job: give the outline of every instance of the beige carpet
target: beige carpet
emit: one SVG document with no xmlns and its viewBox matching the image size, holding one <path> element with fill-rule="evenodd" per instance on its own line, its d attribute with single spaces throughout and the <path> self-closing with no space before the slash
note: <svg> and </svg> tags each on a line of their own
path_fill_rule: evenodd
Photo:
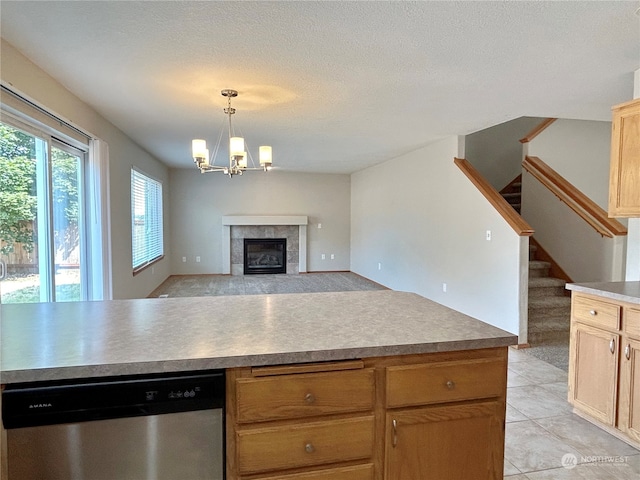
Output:
<svg viewBox="0 0 640 480">
<path fill-rule="evenodd" d="M 212 296 L 219 295 L 244 295 L 267 294 L 301 293 L 349 291 L 368 290 L 383 290 L 387 288 L 351 272 L 332 272 L 330 273 L 310 273 L 295 275 L 233 275 L 178 275 L 169 277 L 166 281 L 150 294 L 149 297 L 158 297 L 163 294 L 172 297 Z"/>
</svg>

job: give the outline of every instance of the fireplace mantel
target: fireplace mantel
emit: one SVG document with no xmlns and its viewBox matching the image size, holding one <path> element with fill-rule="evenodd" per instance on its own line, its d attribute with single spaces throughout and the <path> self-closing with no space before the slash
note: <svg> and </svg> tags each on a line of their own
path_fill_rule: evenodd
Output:
<svg viewBox="0 0 640 480">
<path fill-rule="evenodd" d="M 222 274 L 231 274 L 231 226 L 260 226 L 291 225 L 299 227 L 299 273 L 303 273 L 307 272 L 307 234 L 308 216 L 265 216 L 243 215 L 228 215 L 222 217 Z"/>
</svg>

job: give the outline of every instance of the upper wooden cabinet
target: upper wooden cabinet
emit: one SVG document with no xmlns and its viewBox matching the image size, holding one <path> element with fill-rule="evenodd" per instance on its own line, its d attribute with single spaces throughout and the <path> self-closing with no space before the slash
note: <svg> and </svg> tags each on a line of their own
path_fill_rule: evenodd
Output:
<svg viewBox="0 0 640 480">
<path fill-rule="evenodd" d="M 608 212 L 610 217 L 640 217 L 640 98 L 614 107 L 613 108 L 612 139 Z"/>
</svg>

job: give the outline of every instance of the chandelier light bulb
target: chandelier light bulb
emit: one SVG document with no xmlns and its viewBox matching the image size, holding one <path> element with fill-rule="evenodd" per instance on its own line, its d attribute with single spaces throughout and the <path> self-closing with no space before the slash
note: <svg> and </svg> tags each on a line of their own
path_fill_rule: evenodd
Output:
<svg viewBox="0 0 640 480">
<path fill-rule="evenodd" d="M 240 137 L 230 137 L 230 153 L 231 157 L 240 156 L 244 155 L 245 149 L 244 142 L 244 138 Z"/>
<path fill-rule="evenodd" d="M 272 147 L 270 146 L 260 146 L 259 149 L 259 161 L 260 165 L 265 166 L 270 166 L 272 163 Z"/>
<path fill-rule="evenodd" d="M 208 158 L 206 143 L 206 141 L 201 139 L 193 139 L 192 142 L 192 155 L 194 159 Z"/>
</svg>

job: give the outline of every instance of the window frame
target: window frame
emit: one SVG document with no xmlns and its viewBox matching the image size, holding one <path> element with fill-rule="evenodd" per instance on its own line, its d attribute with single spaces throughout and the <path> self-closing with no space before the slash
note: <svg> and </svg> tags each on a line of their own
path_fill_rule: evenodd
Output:
<svg viewBox="0 0 640 480">
<path fill-rule="evenodd" d="M 36 170 L 36 177 L 38 184 L 38 209 L 41 214 L 37 216 L 38 230 L 46 233 L 38 258 L 39 264 L 39 274 L 41 279 L 40 290 L 40 302 L 57 302 L 55 276 L 56 268 L 55 264 L 53 219 L 53 197 L 52 148 L 58 149 L 79 157 L 80 181 L 78 185 L 79 231 L 79 241 L 81 264 L 80 299 L 75 301 L 85 301 L 89 300 L 88 284 L 90 276 L 89 259 L 87 253 L 87 223 L 85 215 L 88 200 L 85 195 L 86 165 L 90 146 L 72 140 L 68 143 L 60 138 L 68 139 L 52 130 L 42 130 L 31 124 L 27 118 L 17 118 L 7 112 L 3 111 L 0 120 L 3 124 L 32 136 L 40 143 L 41 159 Z"/>
<path fill-rule="evenodd" d="M 134 276 L 160 261 L 164 258 L 164 217 L 163 182 L 136 167 L 131 167 L 131 174 L 131 259 L 132 273 Z M 154 232 L 146 232 L 144 236 L 147 250 L 152 244 L 151 254 L 145 254 L 144 259 L 136 264 L 138 250 L 136 244 L 136 208 L 137 188 L 135 183 L 136 177 L 144 183 L 145 189 L 150 186 L 155 188 L 155 192 L 151 192 L 153 205 L 148 203 L 150 193 L 145 190 L 144 197 L 144 205 L 145 215 L 152 215 L 150 228 L 152 228 Z M 152 242 L 148 242 L 150 233 L 154 234 Z M 153 251 L 157 247 L 159 251 Z"/>
<path fill-rule="evenodd" d="M 80 221 L 85 226 L 80 230 L 84 247 L 81 253 L 81 260 L 84 264 L 84 279 L 81 285 L 82 299 L 92 301 L 113 299 L 113 288 L 112 270 L 110 200 L 109 178 L 110 174 L 108 144 L 91 133 L 57 114 L 35 100 L 0 81 L 0 121 L 43 140 L 47 143 L 47 157 L 51 157 L 51 147 L 75 150 L 82 152 L 81 178 L 82 202 L 79 206 L 81 213 Z M 55 295 L 45 300 L 55 302 Z"/>
</svg>

